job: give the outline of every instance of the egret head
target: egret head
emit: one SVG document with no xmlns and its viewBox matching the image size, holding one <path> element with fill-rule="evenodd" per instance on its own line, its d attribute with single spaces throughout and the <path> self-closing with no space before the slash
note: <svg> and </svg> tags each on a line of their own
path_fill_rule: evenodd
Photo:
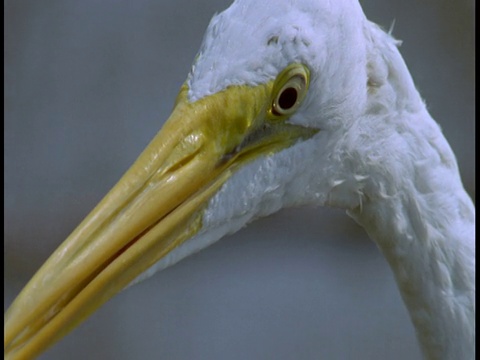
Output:
<svg viewBox="0 0 480 360">
<path fill-rule="evenodd" d="M 138 281 L 237 230 L 254 218 L 270 214 L 285 206 L 308 203 L 328 204 L 353 209 L 361 205 L 363 193 L 372 185 L 362 171 L 368 159 L 382 151 L 381 138 L 390 134 L 391 124 L 381 125 L 382 114 L 402 105 L 415 91 L 411 78 L 398 76 L 397 71 L 404 71 L 404 65 L 395 48 L 394 40 L 367 21 L 357 1 L 269 1 L 241 0 L 212 19 L 190 73 L 179 94 L 172 115 L 158 134 L 118 183 L 50 258 L 24 289 L 6 314 L 5 325 L 5 348 L 7 358 L 33 357 L 74 327 L 107 300 L 133 282 Z M 411 108 L 422 108 L 421 100 L 407 101 Z"/>
</svg>

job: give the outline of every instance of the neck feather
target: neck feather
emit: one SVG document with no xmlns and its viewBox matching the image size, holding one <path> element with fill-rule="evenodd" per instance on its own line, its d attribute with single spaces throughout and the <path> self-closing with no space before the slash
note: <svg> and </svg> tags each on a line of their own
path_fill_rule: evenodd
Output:
<svg viewBox="0 0 480 360">
<path fill-rule="evenodd" d="M 454 154 L 436 123 L 427 112 L 404 63 L 391 38 L 372 24 L 368 29 L 372 39 L 369 63 L 369 83 L 374 85 L 375 89 L 371 91 L 368 112 L 371 116 L 378 114 L 373 123 L 378 130 L 379 124 L 385 124 L 385 131 L 371 141 L 371 145 L 357 159 L 371 173 L 376 181 L 363 189 L 363 198 L 360 204 L 347 212 L 362 225 L 377 244 L 389 263 L 416 330 L 425 357 L 429 359 L 473 359 L 475 352 L 475 211 L 473 203 L 463 188 Z M 367 161 L 374 154 L 375 161 Z"/>
<path fill-rule="evenodd" d="M 348 213 L 363 226 L 382 251 L 394 273 L 398 286 L 416 329 L 425 356 L 430 359 L 473 359 L 475 348 L 474 342 L 475 328 L 475 280 L 474 207 L 469 197 L 464 190 L 457 174 L 452 174 L 449 186 L 426 193 L 414 186 L 414 182 L 405 180 L 394 196 L 381 195 L 368 200 L 360 207 Z M 423 174 L 423 182 L 438 178 L 439 173 L 444 177 L 446 173 L 435 167 L 431 167 L 428 172 Z"/>
</svg>

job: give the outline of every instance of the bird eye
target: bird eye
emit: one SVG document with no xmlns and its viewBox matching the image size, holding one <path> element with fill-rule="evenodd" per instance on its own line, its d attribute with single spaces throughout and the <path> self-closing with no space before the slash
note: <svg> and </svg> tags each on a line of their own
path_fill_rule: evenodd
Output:
<svg viewBox="0 0 480 360">
<path fill-rule="evenodd" d="M 291 109 L 296 103 L 298 98 L 298 94 L 296 89 L 292 87 L 288 87 L 281 92 L 278 98 L 277 103 L 278 108 L 284 111 Z"/>
<path fill-rule="evenodd" d="M 270 111 L 271 117 L 277 118 L 292 115 L 297 109 L 305 97 L 309 83 L 309 70 L 302 64 L 291 64 L 279 74 L 274 84 L 273 89 L 272 103 Z"/>
<path fill-rule="evenodd" d="M 277 116 L 288 115 L 292 114 L 295 111 L 299 104 L 299 93 L 301 93 L 305 85 L 303 79 L 294 78 L 281 89 L 273 103 L 272 109 L 272 113 Z"/>
</svg>

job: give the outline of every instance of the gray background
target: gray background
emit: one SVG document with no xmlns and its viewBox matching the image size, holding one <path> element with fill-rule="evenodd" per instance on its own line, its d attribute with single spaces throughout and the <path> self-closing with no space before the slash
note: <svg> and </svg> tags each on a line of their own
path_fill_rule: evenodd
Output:
<svg viewBox="0 0 480 360">
<path fill-rule="evenodd" d="M 5 308 L 52 251 L 64 239 L 119 178 L 161 126 L 171 110 L 176 93 L 185 78 L 211 16 L 229 6 L 230 0 L 183 1 L 93 1 L 17 1 L 4 1 L 5 17 L 4 80 L 5 120 L 4 210 Z M 286 209 L 249 227 L 120 294 L 44 355 L 42 359 L 327 359 L 418 359 L 420 355 L 413 330 L 387 264 L 366 234 L 339 210 L 309 209 Z M 441 125 L 458 158 L 465 186 L 474 197 L 474 1 L 365 0 L 361 2 L 368 17 L 388 29 L 395 18 L 394 36 L 405 41 L 400 49 L 433 116 Z"/>
</svg>

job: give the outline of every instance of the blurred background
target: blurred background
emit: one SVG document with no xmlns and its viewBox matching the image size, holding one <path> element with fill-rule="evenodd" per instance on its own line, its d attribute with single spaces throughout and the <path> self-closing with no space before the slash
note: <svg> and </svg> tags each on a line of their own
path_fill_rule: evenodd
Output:
<svg viewBox="0 0 480 360">
<path fill-rule="evenodd" d="M 211 16 L 229 6 L 231 0 L 144 0 L 62 1 L 5 0 L 4 91 L 4 261 L 4 310 L 38 268 L 128 168 L 167 118 L 180 85 L 185 79 Z M 41 359 L 375 359 L 420 359 L 420 353 L 412 325 L 385 260 L 363 231 L 340 210 L 301 208 L 284 210 L 250 226 L 115 297 L 78 328 L 42 356 Z M 433 117 L 439 122 L 457 157 L 466 188 L 474 199 L 474 1 L 424 0 L 361 0 L 367 18 L 388 29 L 395 19 L 394 36 L 404 41 L 400 50 Z"/>
</svg>

